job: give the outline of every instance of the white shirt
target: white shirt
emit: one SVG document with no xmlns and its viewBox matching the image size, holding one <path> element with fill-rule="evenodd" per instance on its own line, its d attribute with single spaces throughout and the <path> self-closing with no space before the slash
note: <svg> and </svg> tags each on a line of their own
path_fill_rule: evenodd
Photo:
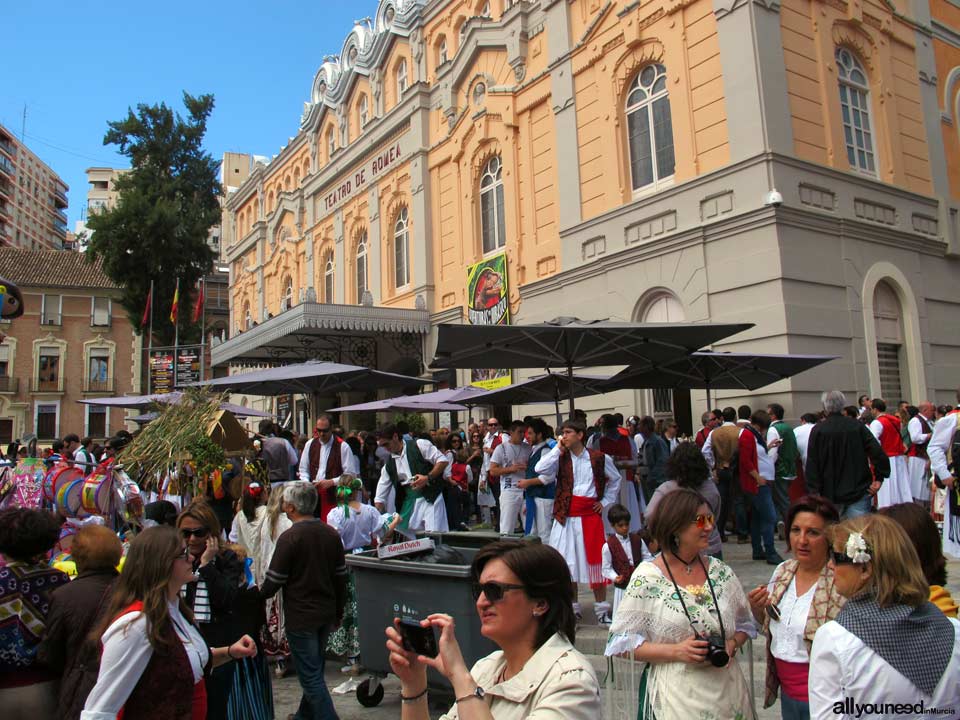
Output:
<svg viewBox="0 0 960 720">
<path fill-rule="evenodd" d="M 815 594 L 817 583 L 813 583 L 801 597 L 796 595 L 796 577 L 794 576 L 779 602 L 777 607 L 780 611 L 781 621 L 770 619 L 771 641 L 771 651 L 774 657 L 786 662 L 799 663 L 809 663 L 809 656 L 803 636 L 812 601 Z M 774 586 L 771 578 L 767 591 L 772 593 Z"/>
<path fill-rule="evenodd" d="M 923 426 L 918 415 L 909 420 L 908 425 L 908 430 L 911 442 L 914 444 L 922 444 L 928 441 L 932 435 L 932 428 L 930 433 L 923 433 Z M 932 422 L 928 420 L 927 421 L 928 426 L 932 426 Z"/>
<path fill-rule="evenodd" d="M 590 460 L 589 453 L 585 447 L 579 456 L 570 452 L 573 472 L 573 485 L 572 494 L 580 497 L 593 498 L 597 497 Z M 604 471 L 607 481 L 604 494 L 601 502 L 605 507 L 618 501 L 621 477 L 619 472 L 610 456 L 604 455 Z M 550 452 L 543 455 L 535 467 L 535 469 L 544 484 L 555 483 L 558 470 L 562 444 L 558 443 Z"/>
<path fill-rule="evenodd" d="M 954 433 L 957 427 L 957 419 L 960 415 L 956 412 L 951 412 L 935 423 L 931 439 L 927 447 L 927 451 L 932 470 L 940 480 L 945 480 L 951 477 L 951 473 L 948 467 L 947 457 Z"/>
<path fill-rule="evenodd" d="M 502 443 L 495 449 L 490 462 L 495 463 L 502 468 L 521 462 L 525 467 L 521 472 L 499 475 L 501 491 L 505 489 L 516 489 L 517 485 L 525 476 L 525 468 L 532 452 L 531 446 L 524 442 L 516 445 L 509 441 Z"/>
<path fill-rule="evenodd" d="M 88 696 L 80 720 L 114 720 L 140 679 L 153 653 L 147 635 L 146 617 L 140 612 L 126 614 L 114 621 L 107 629 L 101 638 L 103 646 L 97 683 Z M 193 672 L 194 682 L 199 682 L 209 658 L 209 648 L 197 629 L 181 615 L 177 600 L 168 605 L 171 620 L 177 635 L 182 641 Z"/>
<path fill-rule="evenodd" d="M 794 432 L 797 444 L 797 448 L 800 455 L 803 466 L 805 467 L 807 459 L 809 436 L 815 424 L 809 423 L 803 423 L 793 430 Z"/>
<path fill-rule="evenodd" d="M 327 479 L 325 475 L 330 451 L 335 440 L 332 434 L 327 443 L 321 443 L 320 456 L 316 477 L 309 478 L 310 451 L 312 443 L 320 441 L 316 438 L 311 438 L 305 445 L 299 462 L 298 473 L 299 479 L 305 481 L 315 481 Z M 346 442 L 340 443 L 341 461 L 343 472 L 355 476 L 359 476 L 359 463 L 349 446 Z"/>
<path fill-rule="evenodd" d="M 348 553 L 357 548 L 372 545 L 372 537 L 379 536 L 383 526 L 382 514 L 375 507 L 368 505 L 361 505 L 359 510 L 350 507 L 348 515 L 343 506 L 333 507 L 327 517 L 327 523 L 339 533 L 345 549 Z"/>
<path fill-rule="evenodd" d="M 503 443 L 509 442 L 509 436 L 505 433 L 487 433 L 483 441 L 483 448 L 487 449 L 491 448 L 495 437 L 499 434 Z M 481 476 L 481 481 L 486 479 L 488 472 L 490 463 L 492 460 L 492 454 L 482 453 Z"/>
<path fill-rule="evenodd" d="M 758 463 L 758 471 L 759 475 L 770 483 L 775 482 L 775 456 L 771 456 L 759 443 L 756 444 Z"/>
<path fill-rule="evenodd" d="M 641 550 L 642 556 L 640 560 L 635 561 L 632 554 L 632 547 L 629 536 L 622 536 L 618 533 L 615 533 L 616 538 L 618 539 L 625 552 L 628 559 L 632 565 L 636 565 L 644 561 L 652 561 L 653 557 L 648 548 L 645 542 L 641 539 Z M 612 563 L 612 555 L 608 543 L 604 543 L 602 550 L 602 576 L 612 582 L 618 577 L 618 573 L 614 569 Z"/>
<path fill-rule="evenodd" d="M 774 464 L 776 464 L 779 446 L 770 447 L 774 441 L 781 440 L 781 437 L 777 429 L 771 424 L 768 429 L 766 440 L 768 448 L 768 455 L 772 460 Z"/>
<path fill-rule="evenodd" d="M 391 482 L 386 463 L 382 469 L 375 494 L 375 503 L 382 503 L 389 513 L 396 511 L 395 502 L 395 490 Z M 446 462 L 446 458 L 433 444 L 430 440 L 422 439 L 417 439 L 416 444 L 425 461 L 435 466 L 438 462 Z M 403 447 L 400 455 L 390 454 L 396 460 L 396 469 L 398 477 L 413 477 L 406 454 L 406 442 Z M 436 499 L 442 503 L 442 495 Z"/>
<path fill-rule="evenodd" d="M 954 646 L 951 660 L 932 697 L 923 693 L 858 638 L 834 621 L 826 623 L 817 630 L 811 654 L 808 687 L 811 720 L 855 720 L 857 714 L 834 714 L 834 705 L 850 698 L 855 703 L 918 703 L 922 700 L 925 708 L 953 708 L 954 714 L 923 715 L 906 712 L 899 714 L 863 714 L 862 718 L 894 720 L 960 717 L 960 621 L 949 619 L 954 628 Z"/>
</svg>

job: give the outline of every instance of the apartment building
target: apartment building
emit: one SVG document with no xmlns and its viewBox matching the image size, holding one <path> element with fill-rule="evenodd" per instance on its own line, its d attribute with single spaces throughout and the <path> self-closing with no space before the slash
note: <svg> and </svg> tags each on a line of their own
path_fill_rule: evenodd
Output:
<svg viewBox="0 0 960 720">
<path fill-rule="evenodd" d="M 0 444 L 34 433 L 44 443 L 72 432 L 102 440 L 124 427 L 124 410 L 90 407 L 76 402 L 86 398 L 132 394 L 140 391 L 141 340 L 118 301 L 120 290 L 104 273 L 99 262 L 89 263 L 83 253 L 0 248 L 0 276 L 15 282 L 22 291 L 26 312 L 16 320 L 0 322 L 0 330 L 6 336 L 0 344 Z"/>
<path fill-rule="evenodd" d="M 42 161 L 8 129 L 0 124 L 0 246 L 24 248 L 31 250 L 58 250 L 63 249 L 67 231 L 68 186 L 47 164 Z"/>
</svg>

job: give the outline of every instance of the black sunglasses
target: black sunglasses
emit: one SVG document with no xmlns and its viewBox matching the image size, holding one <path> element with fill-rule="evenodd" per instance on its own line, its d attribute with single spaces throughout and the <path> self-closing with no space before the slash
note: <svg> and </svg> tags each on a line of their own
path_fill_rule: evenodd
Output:
<svg viewBox="0 0 960 720">
<path fill-rule="evenodd" d="M 194 529 L 184 528 L 180 528 L 180 534 L 184 539 L 188 539 L 193 536 L 199 539 L 207 537 L 209 533 L 209 529 L 204 527 Z"/>
<path fill-rule="evenodd" d="M 478 600 L 481 593 L 485 596 L 488 601 L 492 603 L 497 603 L 503 599 L 505 592 L 512 590 L 521 590 L 525 587 L 521 585 L 500 583 L 498 582 L 491 581 L 484 583 L 474 583 L 472 588 L 474 599 Z"/>
<path fill-rule="evenodd" d="M 840 552 L 833 550 L 831 554 L 833 560 L 836 565 L 849 564 L 853 564 L 853 559 L 847 556 L 846 553 Z"/>
</svg>

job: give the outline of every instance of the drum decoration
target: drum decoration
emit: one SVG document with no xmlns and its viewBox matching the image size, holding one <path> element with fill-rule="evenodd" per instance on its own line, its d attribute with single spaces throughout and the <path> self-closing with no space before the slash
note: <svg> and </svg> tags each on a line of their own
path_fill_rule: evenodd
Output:
<svg viewBox="0 0 960 720">
<path fill-rule="evenodd" d="M 78 480 L 82 480 L 84 476 L 82 470 L 68 465 L 59 465 L 54 467 L 52 478 L 52 492 L 53 496 L 52 501 L 59 505 L 58 499 L 63 488 L 67 485 Z"/>
<path fill-rule="evenodd" d="M 83 481 L 81 493 L 81 506 L 87 513 L 105 515 L 110 512 L 110 479 L 100 475 L 92 475 Z"/>
<path fill-rule="evenodd" d="M 82 489 L 84 480 L 82 479 L 75 479 L 67 483 L 62 483 L 57 490 L 56 504 L 58 511 L 68 517 L 82 517 L 88 514 L 84 509 L 82 505 Z"/>
</svg>

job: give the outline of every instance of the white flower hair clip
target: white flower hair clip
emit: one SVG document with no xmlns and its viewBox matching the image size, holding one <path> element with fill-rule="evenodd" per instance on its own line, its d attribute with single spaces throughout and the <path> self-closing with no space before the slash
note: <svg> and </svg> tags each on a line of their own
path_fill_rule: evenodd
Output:
<svg viewBox="0 0 960 720">
<path fill-rule="evenodd" d="M 866 541 L 861 533 L 851 533 L 848 537 L 845 546 L 845 554 L 855 564 L 864 564 L 870 562 L 872 558 Z"/>
</svg>

